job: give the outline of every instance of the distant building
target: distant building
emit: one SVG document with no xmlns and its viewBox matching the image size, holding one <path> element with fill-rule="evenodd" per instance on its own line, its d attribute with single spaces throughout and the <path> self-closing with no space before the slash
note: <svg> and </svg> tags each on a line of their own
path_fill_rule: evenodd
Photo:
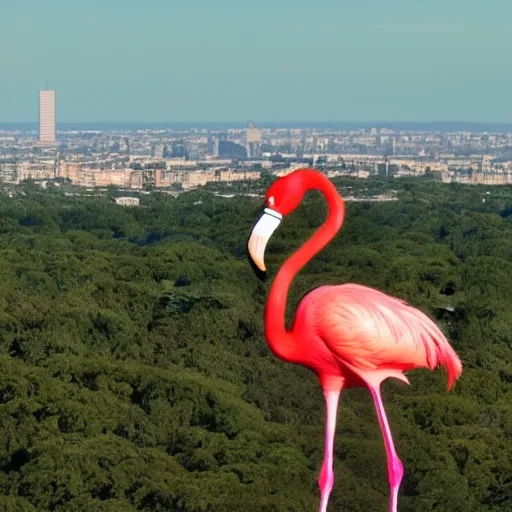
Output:
<svg viewBox="0 0 512 512">
<path fill-rule="evenodd" d="M 55 96 L 55 90 L 41 90 L 39 93 L 39 142 L 42 144 L 46 144 L 51 145 L 56 143 L 56 119 Z"/>
<path fill-rule="evenodd" d="M 209 155 L 211 155 L 217 157 L 219 156 L 219 138 L 215 136 L 212 136 L 208 137 L 208 148 L 207 150 Z"/>
<path fill-rule="evenodd" d="M 248 159 L 249 158 L 259 157 L 261 154 L 261 149 L 262 135 L 261 130 L 254 127 L 252 123 L 249 123 L 246 132 L 246 147 Z"/>
<path fill-rule="evenodd" d="M 153 157 L 157 159 L 163 159 L 165 151 L 165 147 L 164 144 L 159 143 L 155 143 L 153 147 Z"/>
<path fill-rule="evenodd" d="M 116 204 L 126 206 L 139 206 L 139 198 L 135 197 L 115 197 L 117 198 L 113 198 L 116 203 Z"/>
<path fill-rule="evenodd" d="M 398 171 L 399 170 L 397 165 L 395 164 L 391 164 L 387 161 L 383 163 L 377 163 L 376 165 L 376 169 L 379 176 L 379 177 L 387 179 L 388 178 L 393 178 Z"/>
<path fill-rule="evenodd" d="M 229 141 L 219 140 L 218 151 L 219 157 L 223 158 L 238 159 L 247 159 L 247 149 L 243 146 L 234 142 Z"/>
<path fill-rule="evenodd" d="M 182 140 L 177 140 L 179 141 L 173 141 L 172 144 L 172 148 L 170 156 L 173 158 L 183 158 L 188 159 L 189 157 L 187 148 L 185 144 Z"/>
</svg>

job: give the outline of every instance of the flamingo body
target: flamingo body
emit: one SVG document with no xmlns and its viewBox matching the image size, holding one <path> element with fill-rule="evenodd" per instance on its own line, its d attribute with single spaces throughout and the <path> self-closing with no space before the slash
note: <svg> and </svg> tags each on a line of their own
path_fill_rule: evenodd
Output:
<svg viewBox="0 0 512 512">
<path fill-rule="evenodd" d="M 327 390 L 342 379 L 344 387 L 352 387 L 372 383 L 392 377 L 408 382 L 402 372 L 416 368 L 434 369 L 441 364 L 448 373 L 449 388 L 462 371 L 460 361 L 441 331 L 428 316 L 399 299 L 390 296 L 378 290 L 357 284 L 343 284 L 336 286 L 321 286 L 304 297 L 298 307 L 292 331 L 297 341 L 296 352 L 289 361 L 309 367 L 317 374 Z"/>
</svg>

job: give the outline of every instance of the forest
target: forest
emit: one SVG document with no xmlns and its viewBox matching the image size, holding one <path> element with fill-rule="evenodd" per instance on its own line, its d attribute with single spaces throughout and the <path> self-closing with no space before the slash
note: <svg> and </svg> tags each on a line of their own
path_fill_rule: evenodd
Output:
<svg viewBox="0 0 512 512">
<path fill-rule="evenodd" d="M 158 192 L 141 196 L 141 207 L 118 207 L 108 195 L 68 196 L 59 190 L 41 190 L 28 182 L 17 195 L 0 194 L 0 512 L 236 512 L 296 512 L 317 510 L 319 499 L 317 480 L 323 456 L 325 406 L 319 382 L 309 370 L 279 361 L 268 349 L 263 332 L 263 312 L 270 285 L 280 265 L 324 220 L 327 208 L 320 193 L 309 192 L 300 208 L 284 220 L 267 247 L 268 278 L 260 281 L 247 261 L 246 241 L 263 207 L 262 199 L 248 197 L 216 198 L 209 186 L 173 197 Z M 444 371 L 415 370 L 408 373 L 411 386 L 390 379 L 383 384 L 383 395 L 397 448 L 406 470 L 398 501 L 401 512 L 445 512 L 512 511 L 512 188 L 442 184 L 429 179 L 361 180 L 342 178 L 333 180 L 342 195 L 394 192 L 398 200 L 386 202 L 347 202 L 345 223 L 337 238 L 299 273 L 290 292 L 288 314 L 290 322 L 301 296 L 319 285 L 353 282 L 375 287 L 405 300 L 435 319 L 463 361 L 463 376 L 448 393 Z M 371 396 L 365 389 L 350 389 L 341 394 L 335 443 L 335 480 L 329 511 L 387 512 L 388 490 L 385 451 Z"/>
</svg>

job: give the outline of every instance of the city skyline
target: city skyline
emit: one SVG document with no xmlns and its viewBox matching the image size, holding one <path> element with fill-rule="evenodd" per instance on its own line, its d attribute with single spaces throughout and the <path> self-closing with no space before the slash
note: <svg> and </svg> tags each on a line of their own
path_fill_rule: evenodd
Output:
<svg viewBox="0 0 512 512">
<path fill-rule="evenodd" d="M 262 121 L 255 124 L 255 128 L 276 129 L 329 130 L 336 131 L 369 131 L 374 128 L 381 129 L 391 129 L 397 132 L 403 131 L 434 132 L 448 133 L 453 132 L 492 133 L 512 133 L 512 122 L 444 121 L 431 121 L 334 121 Z M 69 122 L 56 120 L 56 131 L 63 133 L 70 131 L 99 131 L 106 132 L 144 130 L 169 130 L 173 131 L 202 130 L 220 131 L 247 128 L 248 120 L 230 121 L 200 121 L 196 122 L 184 121 L 152 122 L 132 121 Z M 0 122 L 0 131 L 9 131 L 16 130 L 21 132 L 32 133 L 37 132 L 39 124 L 35 121 Z"/>
<path fill-rule="evenodd" d="M 74 130 L 60 132 L 58 144 L 37 145 L 32 134 L 0 131 L 0 183 L 11 186 L 32 180 L 44 188 L 65 185 L 90 188 L 115 186 L 127 190 L 158 190 L 174 194 L 213 183 L 258 182 L 263 172 L 281 176 L 306 165 L 317 166 L 329 176 L 344 176 L 365 179 L 377 176 L 387 179 L 426 176 L 439 181 L 471 184 L 512 185 L 512 133 L 424 132 L 396 132 L 389 128 L 373 128 L 367 131 L 359 130 L 338 131 L 326 130 L 257 128 L 250 122 L 244 128 L 216 131 L 191 129 L 182 131 L 148 129 L 130 132 Z"/>
<path fill-rule="evenodd" d="M 56 0 L 40 3 L 30 0 L 4 5 L 0 22 L 3 67 L 0 71 L 0 122 L 36 121 L 35 94 L 48 76 L 50 87 L 58 91 L 60 122 L 132 122 L 207 121 L 226 122 L 251 119 L 257 124 L 266 121 L 425 121 L 512 122 L 512 106 L 508 91 L 512 70 L 507 64 L 512 37 L 508 27 L 512 5 L 504 0 L 489 0 L 483 9 L 475 0 L 444 2 L 436 0 L 420 6 L 401 0 L 359 2 L 323 0 L 314 4 L 299 0 L 270 4 L 269 0 L 241 5 L 231 0 L 220 0 L 214 4 L 198 0 L 193 5 L 152 0 L 146 3 L 112 0 L 108 3 L 91 0 L 86 8 Z"/>
</svg>

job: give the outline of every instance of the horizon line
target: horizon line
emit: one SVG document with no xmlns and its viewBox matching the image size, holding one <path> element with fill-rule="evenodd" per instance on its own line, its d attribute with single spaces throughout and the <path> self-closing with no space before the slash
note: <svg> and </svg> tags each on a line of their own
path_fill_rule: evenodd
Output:
<svg viewBox="0 0 512 512">
<path fill-rule="evenodd" d="M 277 124 L 348 124 L 354 125 L 357 124 L 372 124 L 376 125 L 393 124 L 483 124 L 506 125 L 512 125 L 512 121 L 489 121 L 461 120 L 453 119 L 455 120 L 276 120 L 272 121 L 268 120 L 257 121 L 239 120 L 230 120 L 226 121 L 218 120 L 154 120 L 150 121 L 136 120 L 125 121 L 113 120 L 88 121 L 76 120 L 71 120 L 57 121 L 56 124 L 147 124 L 195 124 L 199 125 L 210 124 L 247 124 L 251 121 L 254 125 Z M 0 125 L 17 124 L 38 124 L 39 120 L 34 120 L 0 121 Z"/>
</svg>

